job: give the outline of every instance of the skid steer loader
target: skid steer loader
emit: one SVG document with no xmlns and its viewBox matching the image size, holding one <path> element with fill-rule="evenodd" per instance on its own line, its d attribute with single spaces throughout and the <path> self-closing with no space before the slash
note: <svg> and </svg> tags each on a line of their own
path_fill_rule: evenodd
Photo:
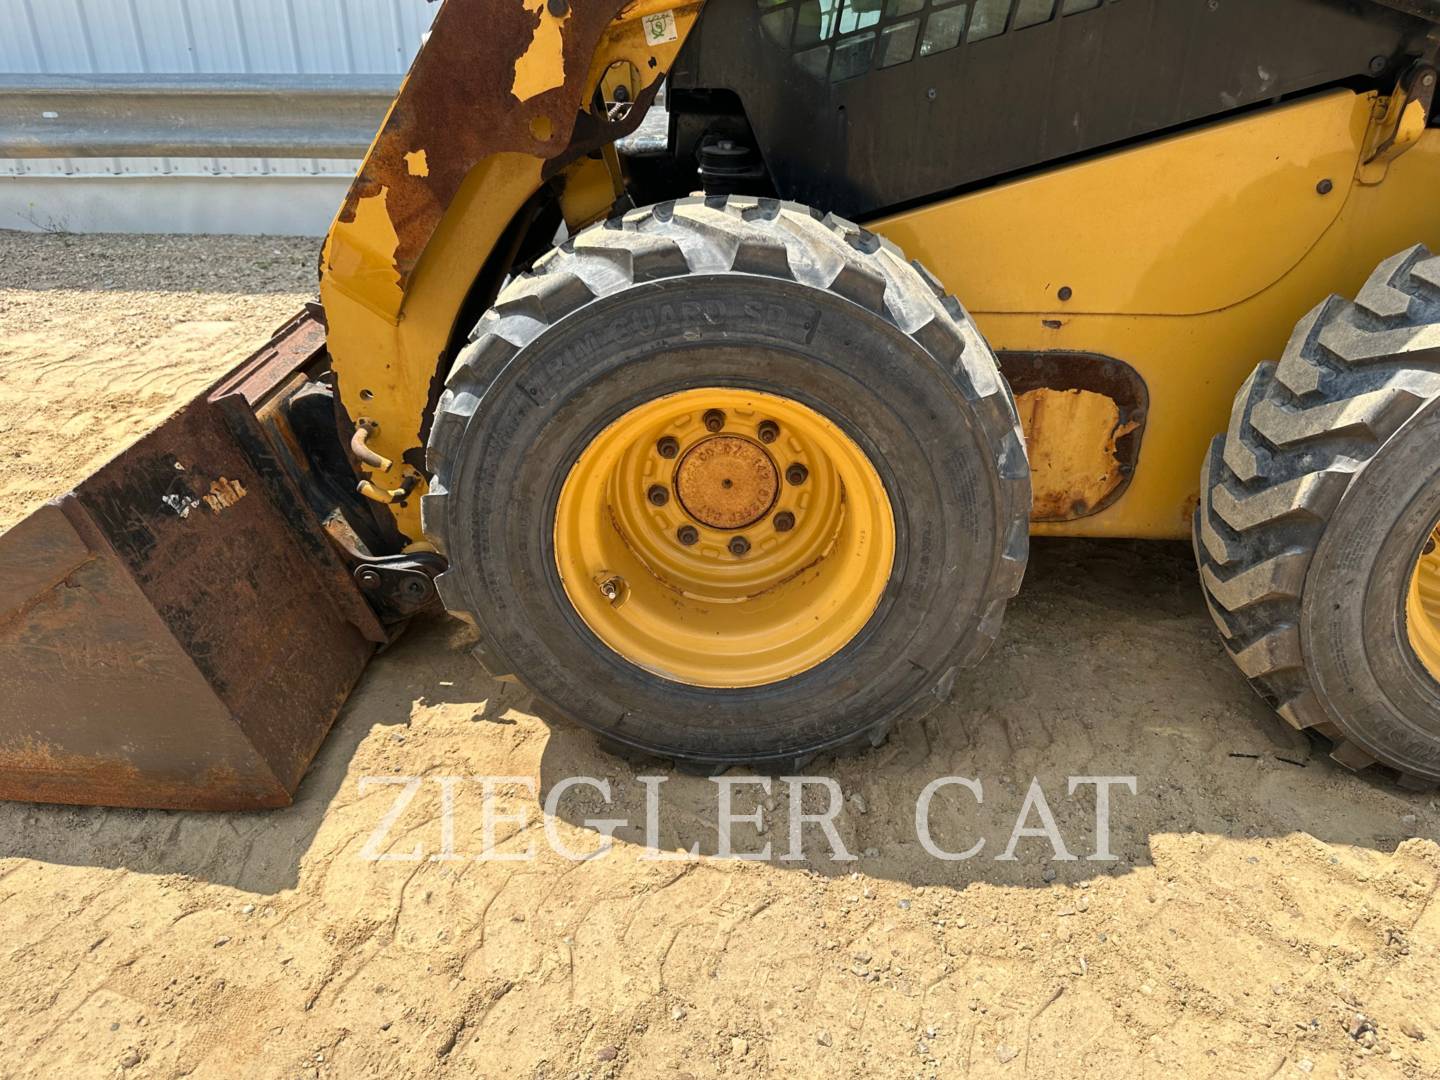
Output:
<svg viewBox="0 0 1440 1080">
<path fill-rule="evenodd" d="M 1319 734 L 1344 766 L 1382 766 L 1413 787 L 1440 784 L 1440 263 L 1440 130 L 1433 124 L 1440 2 L 1407 0 L 447 0 L 328 234 L 320 264 L 320 298 L 246 363 L 73 491 L 39 509 L 1 539 L 0 796 L 61 802 L 220 809 L 285 805 L 370 655 L 421 609 L 439 603 L 474 625 L 484 667 L 529 688 L 541 713 L 586 724 L 611 750 L 658 755 L 690 769 L 797 769 L 819 752 L 879 742 L 894 723 L 934 706 L 994 641 L 1025 568 L 1029 535 L 1193 539 L 1203 589 L 1225 644 L 1256 689 L 1293 725 Z"/>
</svg>

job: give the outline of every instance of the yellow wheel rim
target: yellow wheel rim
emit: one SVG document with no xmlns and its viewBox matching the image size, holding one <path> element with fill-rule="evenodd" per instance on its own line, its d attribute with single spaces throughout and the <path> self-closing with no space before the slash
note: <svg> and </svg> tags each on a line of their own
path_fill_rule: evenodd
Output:
<svg viewBox="0 0 1440 1080">
<path fill-rule="evenodd" d="M 805 672 L 837 653 L 860 632 L 879 604 L 892 570 L 896 543 L 893 511 L 882 480 L 864 452 L 832 422 L 803 404 L 774 394 L 729 388 L 705 388 L 666 395 L 632 409 L 601 432 L 584 450 L 566 478 L 558 500 L 554 536 L 557 568 L 567 596 L 586 625 L 607 647 L 637 666 L 672 681 L 703 687 L 734 688 L 771 684 Z"/>
<path fill-rule="evenodd" d="M 1431 676 L 1440 682 L 1440 528 L 1429 537 L 1412 576 L 1406 602 L 1406 617 L 1407 633 L 1413 650 Z"/>
</svg>

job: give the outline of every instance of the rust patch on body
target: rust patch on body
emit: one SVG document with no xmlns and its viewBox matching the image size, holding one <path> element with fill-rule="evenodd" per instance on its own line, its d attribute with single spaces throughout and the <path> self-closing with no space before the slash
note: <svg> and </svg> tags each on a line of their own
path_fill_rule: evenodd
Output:
<svg viewBox="0 0 1440 1080">
<path fill-rule="evenodd" d="M 1059 390 L 1040 388 L 1017 396 L 1017 406 L 1027 445 L 1033 488 L 1032 520 L 1061 520 L 1088 515 L 1095 507 L 1103 504 L 1126 479 L 1116 452 L 1116 441 L 1135 430 L 1136 423 L 1121 424 L 1117 403 L 1105 395 L 1077 389 Z"/>
<path fill-rule="evenodd" d="M 472 169 L 483 159 L 500 153 L 519 153 L 548 162 L 570 148 L 593 56 L 605 30 L 625 6 L 625 0 L 573 0 L 565 17 L 557 19 L 533 0 L 447 0 L 369 155 L 353 183 L 337 220 L 353 224 L 364 202 L 386 194 L 383 207 L 397 235 L 391 265 L 401 292 L 444 214 Z M 413 168 L 415 147 L 425 147 L 424 168 Z"/>
<path fill-rule="evenodd" d="M 1135 369 L 1111 357 L 1054 350 L 1050 352 L 1000 352 L 1001 368 L 1015 394 L 1030 464 L 1033 494 L 1031 520 L 1036 521 L 1065 521 L 1092 515 L 1114 503 L 1128 487 L 1136 467 L 1148 408 L 1148 391 Z"/>
</svg>

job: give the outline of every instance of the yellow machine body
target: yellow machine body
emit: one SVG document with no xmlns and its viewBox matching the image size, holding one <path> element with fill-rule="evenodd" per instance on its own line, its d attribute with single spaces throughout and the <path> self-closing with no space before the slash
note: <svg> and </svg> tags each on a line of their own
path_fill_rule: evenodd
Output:
<svg viewBox="0 0 1440 1080">
<path fill-rule="evenodd" d="M 1137 371 L 1149 396 L 1144 416 L 1131 418 L 1094 392 L 1039 390 L 1020 395 L 1039 505 L 1078 505 L 1076 514 L 1037 514 L 1039 534 L 1173 538 L 1186 537 L 1198 494 L 1201 458 L 1210 435 L 1225 426 L 1234 392 L 1257 362 L 1277 355 L 1300 315 L 1331 292 L 1351 293 L 1378 260 L 1411 243 L 1440 244 L 1440 131 L 1415 126 L 1413 110 L 1382 96 L 1337 90 L 1068 165 L 867 223 L 924 264 L 971 310 L 994 348 L 1039 353 L 1072 352 L 1115 358 Z M 576 125 L 604 79 L 630 73 L 638 112 L 657 88 L 699 12 L 699 4 L 666 9 L 664 0 L 570 8 L 562 18 L 527 0 L 522 33 L 506 47 L 506 27 L 490 27 L 491 49 L 505 76 L 461 85 L 471 117 L 508 116 L 509 138 L 481 138 L 454 123 L 425 123 L 426 109 L 453 120 L 457 106 L 442 99 L 433 74 L 477 67 L 466 25 L 480 10 L 474 0 L 449 0 L 329 236 L 323 257 L 322 293 L 340 396 L 352 420 L 374 423 L 371 446 L 393 466 L 370 477 L 408 539 L 423 544 L 418 511 L 425 415 L 471 288 L 518 212 L 546 184 L 556 185 L 568 227 L 579 228 L 607 212 L 621 182 L 608 134 L 584 140 Z M 1116 440 L 1138 426 L 1139 459 L 1121 465 Z"/>
<path fill-rule="evenodd" d="M 1135 367 L 1149 390 L 1149 409 L 1132 482 L 1119 498 L 1097 513 L 1061 522 L 1036 521 L 1037 534 L 1169 538 L 1187 538 L 1199 491 L 1201 459 L 1212 435 L 1226 427 L 1236 390 L 1259 362 L 1278 357 L 1300 316 L 1331 293 L 1351 296 L 1377 262 L 1412 243 L 1440 243 L 1440 130 L 1428 130 L 1374 182 L 1361 182 L 1367 134 L 1385 111 L 1382 99 L 1341 91 L 1126 150 L 873 223 L 873 227 L 927 266 L 968 307 L 995 350 L 1076 351 L 1113 357 Z M 1038 494 L 1080 472 L 1104 473 L 1114 416 L 1100 411 L 1086 424 L 1026 429 Z M 1053 481 L 1039 459 L 1057 457 Z"/>
</svg>

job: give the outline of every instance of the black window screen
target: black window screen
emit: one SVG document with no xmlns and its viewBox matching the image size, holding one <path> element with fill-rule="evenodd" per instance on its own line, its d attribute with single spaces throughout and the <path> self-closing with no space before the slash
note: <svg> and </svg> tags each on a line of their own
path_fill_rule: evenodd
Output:
<svg viewBox="0 0 1440 1080">
<path fill-rule="evenodd" d="M 1106 0 L 757 0 L 762 30 L 771 41 L 790 50 L 801 70 L 813 77 L 838 82 L 862 76 L 873 68 L 888 68 L 920 58 L 946 52 L 968 42 L 976 42 L 1047 23 L 1052 19 L 1099 8 Z"/>
</svg>

